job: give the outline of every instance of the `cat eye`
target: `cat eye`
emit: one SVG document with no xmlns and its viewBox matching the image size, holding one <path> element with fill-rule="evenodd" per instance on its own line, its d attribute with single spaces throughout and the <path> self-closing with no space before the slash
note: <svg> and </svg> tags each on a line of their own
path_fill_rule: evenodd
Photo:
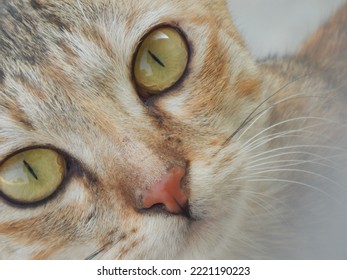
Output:
<svg viewBox="0 0 347 280">
<path fill-rule="evenodd" d="M 188 60 L 188 48 L 185 40 L 180 32 L 171 27 L 161 27 L 149 33 L 141 43 L 135 57 L 134 66 L 134 75 L 136 83 L 139 88 L 150 94 L 160 93 L 174 85 L 183 75 L 187 66 Z"/>
<path fill-rule="evenodd" d="M 65 176 L 65 159 L 57 152 L 49 149 L 37 148 L 18 153 L 4 161 L 0 167 L 0 192 L 12 201 L 20 203 L 32 203 L 41 201 L 47 198 L 55 192 L 62 182 Z"/>
</svg>

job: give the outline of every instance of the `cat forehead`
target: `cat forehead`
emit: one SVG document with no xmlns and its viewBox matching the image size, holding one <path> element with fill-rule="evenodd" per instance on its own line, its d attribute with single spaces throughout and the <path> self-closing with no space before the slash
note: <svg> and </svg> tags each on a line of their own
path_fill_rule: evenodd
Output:
<svg viewBox="0 0 347 280">
<path fill-rule="evenodd" d="M 196 45 L 195 52 L 191 60 L 190 67 L 194 70 L 183 92 L 197 92 L 195 96 L 184 94 L 169 100 L 171 111 L 180 107 L 180 116 L 184 107 L 189 111 L 189 106 L 178 106 L 188 99 L 199 101 L 200 86 L 204 88 L 203 92 L 215 92 L 208 85 L 214 86 L 206 76 L 206 70 L 217 68 L 208 61 L 216 61 L 220 52 L 215 53 L 216 57 L 208 51 L 208 47 L 216 49 L 216 38 L 211 38 L 211 45 L 208 40 L 209 35 L 217 33 L 206 28 L 206 23 L 213 23 L 223 13 L 213 13 L 211 9 L 223 8 L 222 1 L 152 1 L 62 1 L 40 0 L 26 1 L 24 8 L 19 4 L 23 1 L 14 0 L 10 2 L 0 2 L 6 9 L 9 21 L 13 23 L 15 19 L 9 15 L 15 11 L 17 18 L 30 19 L 26 24 L 31 24 L 36 37 L 31 37 L 31 31 L 27 31 L 25 25 L 18 25 L 19 31 L 13 35 L 20 44 L 9 50 L 15 58 L 11 60 L 11 55 L 4 59 L 4 93 L 0 95 L 0 106 L 4 105 L 4 113 L 0 118 L 3 126 L 12 128 L 5 136 L 11 135 L 12 143 L 22 141 L 18 146 L 37 141 L 45 143 L 54 141 L 58 147 L 74 138 L 78 147 L 81 132 L 89 131 L 88 138 L 98 139 L 96 127 L 111 133 L 117 123 L 118 135 L 124 135 L 124 130 L 133 131 L 139 127 L 133 120 L 149 120 L 148 113 L 138 98 L 131 76 L 132 60 L 137 47 L 142 37 L 152 28 L 161 24 L 177 24 L 187 33 L 189 41 Z M 29 132 L 32 128 L 26 124 L 32 124 L 41 134 L 34 137 Z M 203 86 L 195 82 L 200 79 L 200 71 L 206 81 Z M 32 66 L 19 60 L 32 62 L 32 56 L 35 60 Z M 210 54 L 205 65 L 204 60 L 205 54 Z M 196 108 L 201 108 L 197 101 Z M 207 111 L 213 105 L 209 104 Z M 210 76 L 215 76 L 213 71 Z"/>
<path fill-rule="evenodd" d="M 9 41 L 0 52 L 4 60 L 17 60 L 23 58 L 31 63 L 43 62 L 45 55 L 47 40 L 54 44 L 59 43 L 66 34 L 70 34 L 74 36 L 83 29 L 83 33 L 102 33 L 114 47 L 124 55 L 128 55 L 134 52 L 134 47 L 148 31 L 157 26 L 163 24 L 182 26 L 186 25 L 207 27 L 211 23 L 226 23 L 225 18 L 229 16 L 225 0 L 209 1 L 174 1 L 150 0 L 137 1 L 133 0 L 125 1 L 106 0 L 96 1 L 85 0 L 73 1 L 62 1 L 42 0 L 20 1 L 16 0 L 8 2 L 0 0 L 0 6 L 2 11 L 0 21 L 5 41 Z M 11 46 L 11 41 L 6 39 L 6 33 L 14 33 L 10 35 L 17 41 L 15 45 Z M 194 35 L 199 37 L 203 31 Z M 237 38 L 236 32 L 232 31 Z M 65 35 L 60 34 L 65 31 Z"/>
<path fill-rule="evenodd" d="M 211 13 L 213 9 L 225 8 L 226 4 L 224 0 L 216 0 L 212 1 L 208 0 L 196 0 L 186 1 L 178 0 L 174 1 L 152 0 L 123 0 L 119 1 L 114 0 L 102 1 L 98 2 L 103 4 L 96 5 L 95 1 L 78 1 L 76 6 L 83 9 L 83 6 L 103 7 L 105 10 L 127 15 L 126 20 L 141 20 L 142 17 L 145 18 L 155 17 L 173 13 L 188 14 L 191 16 L 198 15 L 204 13 Z"/>
<path fill-rule="evenodd" d="M 142 25 L 150 24 L 155 21 L 167 16 L 186 17 L 192 18 L 204 15 L 215 16 L 221 16 L 221 12 L 227 8 L 226 2 L 223 0 L 216 0 L 212 1 L 206 0 L 196 0 L 186 1 L 178 0 L 174 1 L 152 0 L 103 0 L 99 1 L 81 0 L 72 2 L 70 1 L 61 1 L 57 5 L 55 1 L 49 0 L 45 1 L 41 0 L 33 0 L 30 2 L 37 2 L 42 3 L 42 9 L 50 6 L 57 10 L 61 9 L 65 12 L 76 17 L 83 20 L 94 19 L 99 16 L 105 17 L 109 16 L 113 20 L 115 20 L 119 23 L 123 22 L 130 23 L 138 23 L 135 27 Z M 75 19 L 71 18 L 72 22 Z"/>
<path fill-rule="evenodd" d="M 106 29 L 110 36 L 114 36 L 114 42 L 116 42 L 118 37 L 120 45 L 128 42 L 133 43 L 137 41 L 149 30 L 161 24 L 183 25 L 188 22 L 191 24 L 201 25 L 202 24 L 209 25 L 210 22 L 215 22 L 218 17 L 226 16 L 226 5 L 224 0 L 210 1 L 170 1 L 156 0 L 152 1 L 148 0 L 140 1 L 130 0 L 132 1 L 108 1 L 98 5 L 94 2 L 84 3 L 77 1 L 76 10 L 75 12 L 79 13 L 80 19 L 84 20 L 88 23 L 89 20 L 95 21 Z M 92 14 L 88 16 L 88 9 Z M 225 11 L 222 14 L 218 9 Z M 217 11 L 214 14 L 213 10 Z"/>
<path fill-rule="evenodd" d="M 134 51 L 134 47 L 147 32 L 158 25 L 163 24 L 183 26 L 187 24 L 198 26 L 207 26 L 211 23 L 222 22 L 229 16 L 225 2 L 221 0 L 213 1 L 174 1 L 150 0 L 137 1 L 133 0 L 127 1 L 104 0 L 98 1 L 83 0 L 75 1 L 63 1 L 41 0 L 21 1 L 15 0 L 13 1 L 0 1 L 1 13 L 1 27 L 5 44 L 0 53 L 4 60 L 17 60 L 23 58 L 31 63 L 43 62 L 45 55 L 47 40 L 55 44 L 60 42 L 62 37 L 61 32 L 75 35 L 83 29 L 83 33 L 104 33 L 112 45 L 117 47 L 121 51 L 126 50 L 124 55 Z M 17 42 L 13 46 L 11 40 L 6 39 L 7 32 Z"/>
</svg>

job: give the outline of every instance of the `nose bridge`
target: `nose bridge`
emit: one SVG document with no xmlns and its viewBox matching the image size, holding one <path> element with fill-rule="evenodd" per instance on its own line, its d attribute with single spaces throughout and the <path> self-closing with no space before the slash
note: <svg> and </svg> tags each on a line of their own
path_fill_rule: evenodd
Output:
<svg viewBox="0 0 347 280">
<path fill-rule="evenodd" d="M 153 184 L 161 175 L 165 173 L 168 165 L 168 161 L 155 151 L 149 147 L 144 141 L 136 137 L 136 132 L 129 131 L 127 135 L 125 135 L 108 138 L 101 151 L 96 149 L 94 156 L 100 158 L 101 161 L 93 163 L 102 175 L 103 173 L 105 184 L 110 186 L 113 188 L 122 189 L 124 193 L 134 199 L 135 194 L 147 186 Z M 152 137 L 152 141 L 154 141 L 154 137 Z"/>
<path fill-rule="evenodd" d="M 158 149 L 149 147 L 143 140 L 133 138 L 131 139 L 126 139 L 118 146 L 114 144 L 114 149 L 119 148 L 118 152 L 119 158 L 115 157 L 111 150 L 104 150 L 105 156 L 103 162 L 104 168 L 100 168 L 106 170 L 104 185 L 108 192 L 115 194 L 124 201 L 126 206 L 136 211 L 155 209 L 152 206 L 160 206 L 159 208 L 171 214 L 188 215 L 188 191 L 182 187 L 183 179 L 186 175 L 186 163 L 171 152 L 166 153 L 162 145 L 158 142 Z M 153 137 L 152 141 L 156 140 Z"/>
<path fill-rule="evenodd" d="M 92 151 L 90 166 L 96 171 L 102 182 L 102 187 L 106 189 L 110 194 L 115 195 L 125 202 L 127 206 L 137 210 L 144 209 L 148 209 L 155 205 L 161 204 L 167 212 L 175 214 L 181 214 L 186 209 L 187 197 L 181 186 L 182 180 L 186 172 L 186 163 L 181 152 L 176 148 L 177 143 L 168 139 L 164 134 L 152 127 L 143 127 L 144 117 L 142 123 L 137 123 L 117 125 L 113 122 L 104 123 L 97 123 L 99 134 L 95 140 L 94 147 Z"/>
</svg>

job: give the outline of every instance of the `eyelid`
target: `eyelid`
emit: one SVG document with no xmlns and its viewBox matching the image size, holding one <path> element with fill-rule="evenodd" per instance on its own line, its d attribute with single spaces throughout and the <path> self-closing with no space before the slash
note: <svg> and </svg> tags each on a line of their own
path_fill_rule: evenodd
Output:
<svg viewBox="0 0 347 280">
<path fill-rule="evenodd" d="M 5 152 L 3 156 L 0 155 L 0 165 L 7 160 L 12 157 L 19 153 L 34 149 L 47 149 L 52 150 L 63 155 L 65 157 L 67 153 L 51 145 L 47 144 L 34 144 L 32 145 L 28 145 L 23 147 L 11 148 L 11 150 L 6 152 Z"/>
</svg>

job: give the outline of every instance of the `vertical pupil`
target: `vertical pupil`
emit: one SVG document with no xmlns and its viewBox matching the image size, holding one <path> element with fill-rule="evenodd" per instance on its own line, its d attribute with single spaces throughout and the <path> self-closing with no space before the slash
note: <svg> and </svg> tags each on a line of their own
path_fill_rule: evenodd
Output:
<svg viewBox="0 0 347 280">
<path fill-rule="evenodd" d="M 149 50 L 148 51 L 148 52 L 153 59 L 154 60 L 160 65 L 160 66 L 165 67 L 164 63 L 154 54 Z"/>
<path fill-rule="evenodd" d="M 38 177 L 30 165 L 27 161 L 23 160 L 23 162 L 25 166 L 32 176 L 37 180 L 38 180 Z"/>
</svg>

